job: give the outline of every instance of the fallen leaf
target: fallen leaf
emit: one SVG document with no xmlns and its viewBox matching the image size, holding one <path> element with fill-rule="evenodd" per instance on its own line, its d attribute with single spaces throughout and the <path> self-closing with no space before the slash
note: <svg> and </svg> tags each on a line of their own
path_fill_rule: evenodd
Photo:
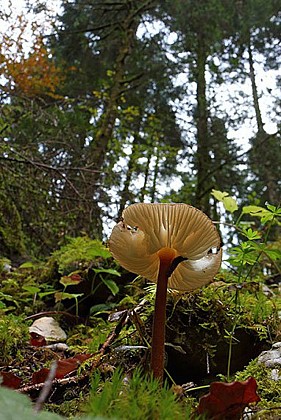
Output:
<svg viewBox="0 0 281 420">
<path fill-rule="evenodd" d="M 200 398 L 199 405 L 197 410 L 198 414 L 204 414 L 207 419 L 218 420 L 239 420 L 245 407 L 251 403 L 260 401 L 260 397 L 256 394 L 257 386 L 256 380 L 252 377 L 250 377 L 245 381 L 236 381 L 231 383 L 215 382 L 211 383 L 209 393 Z"/>
<path fill-rule="evenodd" d="M 0 377 L 2 377 L 1 387 L 2 386 L 3 386 L 14 389 L 18 389 L 20 387 L 21 383 L 21 379 L 11 372 L 0 372 Z"/>
<path fill-rule="evenodd" d="M 38 371 L 33 373 L 32 378 L 32 382 L 33 384 L 37 384 L 45 382 L 46 379 L 49 373 L 50 369 L 46 368 L 43 368 Z"/>
<path fill-rule="evenodd" d="M 39 347 L 44 346 L 46 345 L 46 341 L 44 337 L 36 333 L 32 332 L 30 334 L 30 345 L 35 347 Z"/>
<path fill-rule="evenodd" d="M 57 379 L 62 379 L 69 374 L 75 371 L 80 365 L 80 364 L 92 356 L 89 354 L 77 354 L 75 357 L 66 359 L 61 359 L 57 361 L 57 367 L 55 377 Z M 45 381 L 49 373 L 49 369 L 47 368 L 42 368 L 42 369 L 38 371 L 33 373 L 32 378 L 32 383 L 35 384 L 41 383 Z"/>
</svg>

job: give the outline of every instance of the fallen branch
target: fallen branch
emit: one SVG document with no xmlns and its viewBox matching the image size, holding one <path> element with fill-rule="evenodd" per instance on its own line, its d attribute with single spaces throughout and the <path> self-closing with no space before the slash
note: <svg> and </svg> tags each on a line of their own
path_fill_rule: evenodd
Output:
<svg viewBox="0 0 281 420">
<path fill-rule="evenodd" d="M 36 402 L 34 407 L 34 411 L 37 413 L 43 409 L 44 404 L 47 399 L 50 392 L 55 378 L 57 367 L 57 363 L 58 362 L 54 361 L 51 366 L 48 376 L 43 385 L 42 389 Z"/>
</svg>

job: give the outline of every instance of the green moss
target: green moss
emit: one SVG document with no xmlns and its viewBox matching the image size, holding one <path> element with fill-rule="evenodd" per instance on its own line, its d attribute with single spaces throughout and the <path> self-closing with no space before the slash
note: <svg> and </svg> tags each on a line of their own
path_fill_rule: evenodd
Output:
<svg viewBox="0 0 281 420">
<path fill-rule="evenodd" d="M 7 257 L 24 255 L 25 251 L 24 237 L 22 227 L 21 218 L 17 208 L 15 204 L 6 196 L 2 193 L 0 193 L 0 255 L 3 255 Z"/>
<path fill-rule="evenodd" d="M 49 411 L 70 419 L 74 418 L 78 419 L 78 415 L 83 414 L 84 408 L 87 403 L 88 399 L 88 394 L 85 388 L 82 393 L 81 391 L 78 397 L 75 393 L 71 390 L 65 392 L 63 397 L 63 401 L 59 404 L 46 404 L 45 409 Z"/>
<path fill-rule="evenodd" d="M 191 418 L 193 407 L 191 400 L 187 398 L 181 401 L 179 401 L 176 395 L 171 389 L 166 386 L 162 387 L 157 380 L 155 380 L 148 376 L 143 376 L 139 370 L 135 370 L 131 378 L 123 377 L 121 370 L 117 369 L 114 373 L 110 381 L 108 380 L 102 383 L 100 374 L 96 373 L 93 375 L 88 406 L 88 412 L 91 416 L 100 415 L 110 418 L 134 420 L 151 419 L 168 420 L 175 418 L 181 420 Z M 196 416 L 192 418 L 196 419 Z"/>
<path fill-rule="evenodd" d="M 207 330 L 215 330 L 215 332 L 223 337 L 226 331 L 230 331 L 233 325 L 233 319 L 236 323 L 236 329 L 241 328 L 253 331 L 258 335 L 261 340 L 269 338 L 271 335 L 275 336 L 278 332 L 279 326 L 278 327 L 279 320 L 278 313 L 281 309 L 281 297 L 278 295 L 267 296 L 263 293 L 261 284 L 257 282 L 251 282 L 241 285 L 233 284 L 229 284 L 219 281 L 193 293 L 183 295 L 182 299 L 174 301 L 178 312 L 197 318 L 199 322 L 199 326 Z"/>
<path fill-rule="evenodd" d="M 0 319 L 0 346 L 1 350 L 0 355 L 0 363 L 8 363 L 16 358 L 20 361 L 22 359 L 21 350 L 23 350 L 27 343 L 29 336 L 28 326 L 22 317 L 17 317 L 11 314 L 10 314 Z"/>
<path fill-rule="evenodd" d="M 259 419 L 268 419 L 273 418 L 277 419 L 276 415 L 277 417 L 281 416 L 281 379 L 275 381 L 272 377 L 272 368 L 268 368 L 262 363 L 258 363 L 257 359 L 251 361 L 247 367 L 241 372 L 237 372 L 235 376 L 235 380 L 243 381 L 251 376 L 255 378 L 257 382 L 258 386 L 258 394 L 262 400 L 258 403 L 259 413 Z M 279 378 L 281 377 L 281 369 L 280 365 L 275 366 L 276 371 L 275 371 Z M 274 417 L 271 417 L 271 413 Z"/>
<path fill-rule="evenodd" d="M 101 344 L 103 344 L 107 337 L 112 331 L 114 324 L 109 323 L 105 321 L 101 318 L 92 318 L 91 321 L 92 326 L 80 324 L 74 327 L 69 333 L 69 337 L 67 341 L 68 346 L 70 346 L 72 351 L 77 352 L 85 351 L 88 353 L 95 353 L 98 349 Z"/>
</svg>

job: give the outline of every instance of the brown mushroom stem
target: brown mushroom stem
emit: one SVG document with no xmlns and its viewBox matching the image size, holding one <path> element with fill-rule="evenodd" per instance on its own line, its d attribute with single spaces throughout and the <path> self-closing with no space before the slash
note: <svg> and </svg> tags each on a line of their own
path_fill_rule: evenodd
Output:
<svg viewBox="0 0 281 420">
<path fill-rule="evenodd" d="M 175 255 L 174 250 L 165 248 L 159 252 L 160 263 L 158 276 L 156 292 L 152 337 L 151 358 L 151 368 L 153 376 L 161 382 L 163 381 L 165 348 L 165 334 L 166 312 L 167 287 L 168 283 L 168 275 L 170 267 Z"/>
</svg>

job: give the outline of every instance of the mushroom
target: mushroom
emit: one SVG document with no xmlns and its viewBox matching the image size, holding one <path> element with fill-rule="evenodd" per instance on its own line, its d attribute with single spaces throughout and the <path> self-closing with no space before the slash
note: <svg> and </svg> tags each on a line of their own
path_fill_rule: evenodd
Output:
<svg viewBox="0 0 281 420">
<path fill-rule="evenodd" d="M 139 203 L 128 206 L 122 214 L 122 220 L 113 229 L 109 241 L 109 248 L 113 256 L 125 269 L 142 276 L 153 282 L 157 283 L 151 349 L 151 369 L 154 377 L 162 381 L 164 369 L 164 351 L 165 333 L 167 288 L 175 289 L 182 292 L 194 290 L 210 282 L 218 271 L 221 264 L 222 251 L 220 247 L 220 237 L 215 227 L 209 217 L 199 210 L 187 204 L 153 204 Z"/>
</svg>

